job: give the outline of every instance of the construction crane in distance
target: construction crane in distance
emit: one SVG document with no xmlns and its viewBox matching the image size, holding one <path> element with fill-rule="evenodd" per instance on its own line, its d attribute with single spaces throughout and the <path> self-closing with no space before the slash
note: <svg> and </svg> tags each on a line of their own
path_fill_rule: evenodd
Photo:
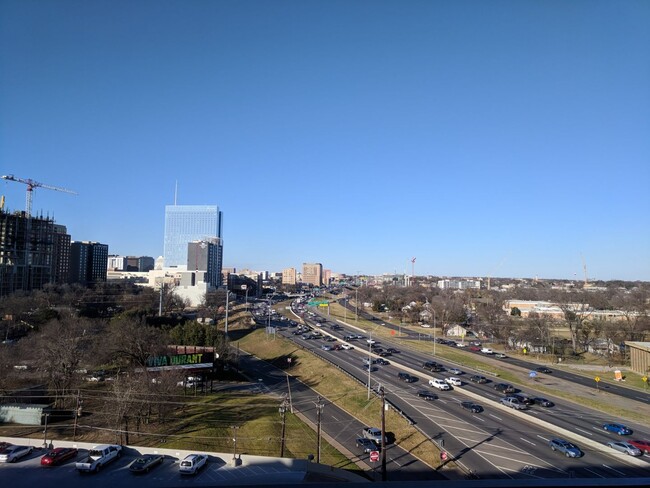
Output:
<svg viewBox="0 0 650 488">
<path fill-rule="evenodd" d="M 18 178 L 13 175 L 4 175 L 0 178 L 10 181 L 21 183 L 27 185 L 26 196 L 26 206 L 25 210 L 27 216 L 31 216 L 32 200 L 32 196 L 34 188 L 43 188 L 67 193 L 77 195 L 77 193 L 73 191 L 63 188 L 45 184 L 35 181 L 31 179 L 26 179 Z"/>
<path fill-rule="evenodd" d="M 414 257 L 411 259 L 412 269 L 412 275 L 410 276 L 414 277 L 415 276 L 414 273 L 414 267 L 416 259 L 416 257 Z"/>
<path fill-rule="evenodd" d="M 584 277 L 584 286 L 585 288 L 590 286 L 589 284 L 587 271 L 587 267 L 586 262 L 583 255 L 581 253 L 582 265 L 583 263 Z"/>
</svg>

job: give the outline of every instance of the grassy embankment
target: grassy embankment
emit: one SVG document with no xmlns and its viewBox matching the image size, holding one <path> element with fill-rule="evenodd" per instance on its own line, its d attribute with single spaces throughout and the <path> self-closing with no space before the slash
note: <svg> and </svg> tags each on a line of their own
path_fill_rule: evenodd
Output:
<svg viewBox="0 0 650 488">
<path fill-rule="evenodd" d="M 366 388 L 323 360 L 300 348 L 290 341 L 278 337 L 274 340 L 265 336 L 264 331 L 260 330 L 247 336 L 239 342 L 241 348 L 279 367 L 287 366 L 286 357 L 292 357 L 289 373 L 313 389 L 327 401 L 331 401 L 357 418 L 367 425 L 379 426 L 381 419 L 381 400 L 372 395 L 368 401 Z M 434 444 L 394 411 L 389 410 L 386 415 L 386 430 L 394 435 L 396 443 L 431 466 L 438 466 L 440 452 Z"/>
</svg>

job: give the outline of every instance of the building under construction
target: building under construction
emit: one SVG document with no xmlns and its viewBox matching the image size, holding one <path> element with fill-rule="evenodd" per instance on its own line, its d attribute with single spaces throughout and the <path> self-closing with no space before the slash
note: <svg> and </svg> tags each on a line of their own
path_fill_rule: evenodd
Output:
<svg viewBox="0 0 650 488">
<path fill-rule="evenodd" d="M 8 295 L 16 291 L 29 291 L 42 288 L 48 283 L 65 283 L 67 279 L 67 272 L 70 249 L 70 238 L 64 226 L 56 225 L 53 219 L 46 217 L 30 217 L 23 211 L 18 211 L 11 213 L 0 209 L 0 297 Z"/>
</svg>

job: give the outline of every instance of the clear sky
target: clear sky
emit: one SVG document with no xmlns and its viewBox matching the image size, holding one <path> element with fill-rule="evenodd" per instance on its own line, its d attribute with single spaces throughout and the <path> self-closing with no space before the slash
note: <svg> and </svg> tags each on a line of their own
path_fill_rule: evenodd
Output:
<svg viewBox="0 0 650 488">
<path fill-rule="evenodd" d="M 590 278 L 650 280 L 650 3 L 646 0 L 574 1 L 297 0 L 223 1 L 211 0 L 0 0 L 0 172 L 78 191 L 78 196 L 42 189 L 34 190 L 33 207 L 66 226 L 73 239 L 108 243 L 110 254 L 159 256 L 163 253 L 164 205 L 173 203 L 176 180 L 179 204 L 217 204 L 224 213 L 224 265 L 272 271 L 315 261 L 336 272 L 359 273 L 410 272 L 411 257 L 416 257 L 415 274 L 560 278 L 582 278 L 584 257 Z M 25 185 L 0 180 L 6 209 L 24 209 Z"/>
</svg>

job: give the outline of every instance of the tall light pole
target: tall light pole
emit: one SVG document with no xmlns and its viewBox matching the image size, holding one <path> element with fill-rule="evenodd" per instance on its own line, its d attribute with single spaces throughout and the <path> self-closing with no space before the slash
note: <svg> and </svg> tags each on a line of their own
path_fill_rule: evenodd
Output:
<svg viewBox="0 0 650 488">
<path fill-rule="evenodd" d="M 358 322 L 358 285 L 357 288 L 355 290 L 355 312 L 355 322 Z"/>
<path fill-rule="evenodd" d="M 371 381 L 372 359 L 371 355 L 372 341 L 372 331 L 370 331 L 368 346 L 368 382 L 367 395 L 367 399 L 370 400 L 371 390 Z"/>
<path fill-rule="evenodd" d="M 435 309 L 432 308 L 433 315 L 434 319 L 433 324 L 433 354 L 435 357 L 436 353 L 436 316 Z"/>
</svg>

